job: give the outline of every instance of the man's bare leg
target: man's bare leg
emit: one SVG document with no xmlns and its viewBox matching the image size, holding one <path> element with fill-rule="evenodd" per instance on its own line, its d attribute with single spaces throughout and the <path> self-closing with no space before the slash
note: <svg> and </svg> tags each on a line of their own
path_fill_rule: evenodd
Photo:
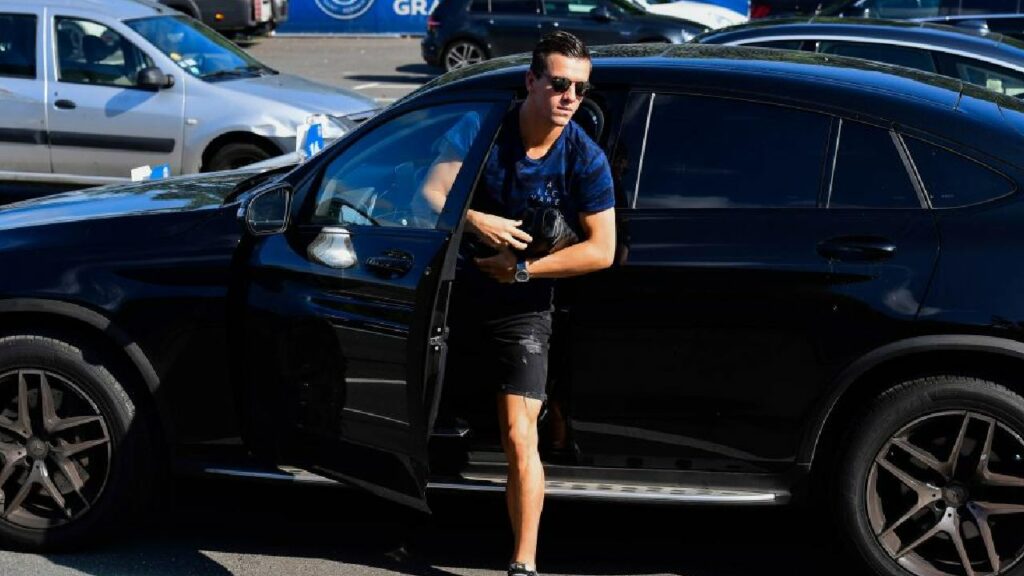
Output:
<svg viewBox="0 0 1024 576">
<path fill-rule="evenodd" d="M 544 473 L 538 449 L 538 420 L 542 404 L 540 400 L 514 395 L 499 394 L 498 398 L 502 443 L 508 463 L 508 478 L 506 492 L 507 506 L 515 540 L 515 546 L 512 561 L 535 567 L 537 542 L 544 495 Z"/>
</svg>

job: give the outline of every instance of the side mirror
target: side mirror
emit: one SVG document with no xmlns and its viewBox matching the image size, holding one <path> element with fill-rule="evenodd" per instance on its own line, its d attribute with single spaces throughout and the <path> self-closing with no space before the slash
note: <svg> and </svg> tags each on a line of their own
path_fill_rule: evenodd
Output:
<svg viewBox="0 0 1024 576">
<path fill-rule="evenodd" d="M 252 234 L 259 236 L 281 233 L 287 228 L 292 194 L 292 188 L 286 184 L 273 186 L 256 194 L 249 202 L 245 210 L 245 219 L 247 227 Z"/>
<path fill-rule="evenodd" d="M 609 11 L 607 7 L 603 6 L 599 6 L 591 10 L 590 15 L 596 20 L 603 22 L 607 22 L 611 21 L 615 19 L 614 15 Z"/>
<path fill-rule="evenodd" d="M 173 76 L 164 74 L 158 67 L 148 67 L 139 71 L 137 75 L 136 84 L 141 88 L 155 91 L 174 86 L 175 81 Z"/>
</svg>

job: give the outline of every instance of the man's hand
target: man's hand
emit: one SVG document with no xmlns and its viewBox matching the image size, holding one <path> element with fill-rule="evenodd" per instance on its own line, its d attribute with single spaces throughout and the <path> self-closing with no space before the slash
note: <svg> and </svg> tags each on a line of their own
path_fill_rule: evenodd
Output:
<svg viewBox="0 0 1024 576">
<path fill-rule="evenodd" d="M 498 253 L 492 257 L 474 259 L 480 270 L 495 280 L 502 283 L 513 283 L 517 262 L 517 258 L 511 250 L 503 247 L 499 249 Z"/>
<path fill-rule="evenodd" d="M 507 247 L 522 250 L 532 241 L 532 237 L 524 231 L 518 228 L 522 223 L 522 221 L 511 220 L 495 215 L 470 210 L 467 218 L 473 232 L 490 246 L 499 249 Z"/>
</svg>

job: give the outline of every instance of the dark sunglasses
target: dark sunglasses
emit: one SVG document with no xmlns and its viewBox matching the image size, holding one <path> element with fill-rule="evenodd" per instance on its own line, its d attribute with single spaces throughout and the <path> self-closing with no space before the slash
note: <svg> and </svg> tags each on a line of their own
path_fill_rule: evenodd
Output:
<svg viewBox="0 0 1024 576">
<path fill-rule="evenodd" d="M 574 82 L 568 78 L 553 76 L 549 76 L 550 85 L 554 91 L 561 94 L 567 92 Z M 578 98 L 583 98 L 595 87 L 587 81 L 575 81 L 576 86 L 575 91 Z"/>
</svg>

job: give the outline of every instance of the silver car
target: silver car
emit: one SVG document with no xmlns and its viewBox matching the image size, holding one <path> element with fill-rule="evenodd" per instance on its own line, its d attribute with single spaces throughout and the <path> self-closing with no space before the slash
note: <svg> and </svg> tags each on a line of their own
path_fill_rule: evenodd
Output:
<svg viewBox="0 0 1024 576">
<path fill-rule="evenodd" d="M 146 0 L 0 0 L 0 180 L 67 179 L 100 183 L 110 178 L 127 178 L 134 167 L 167 163 L 173 175 L 233 168 L 295 150 L 297 129 L 315 113 L 328 116 L 325 140 L 335 140 L 376 109 L 373 99 L 278 72 L 265 66 L 204 25 L 165 6 Z"/>
</svg>

